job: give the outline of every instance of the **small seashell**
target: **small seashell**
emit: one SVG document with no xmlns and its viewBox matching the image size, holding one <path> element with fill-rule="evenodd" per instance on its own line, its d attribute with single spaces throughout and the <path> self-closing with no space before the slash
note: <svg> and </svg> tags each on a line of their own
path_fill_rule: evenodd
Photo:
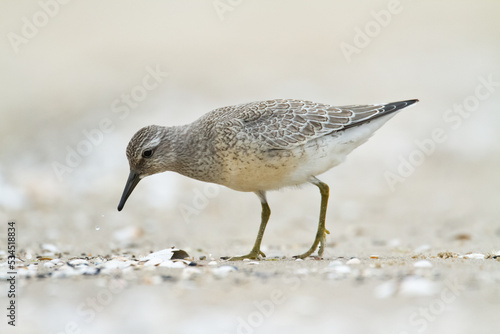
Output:
<svg viewBox="0 0 500 334">
<path fill-rule="evenodd" d="M 163 261 L 175 259 L 183 259 L 189 257 L 189 255 L 184 250 L 174 249 L 176 248 L 172 248 L 170 249 L 166 249 L 155 252 L 148 255 L 144 257 L 140 258 L 140 261 L 148 261 L 152 259 L 160 259 Z"/>
</svg>

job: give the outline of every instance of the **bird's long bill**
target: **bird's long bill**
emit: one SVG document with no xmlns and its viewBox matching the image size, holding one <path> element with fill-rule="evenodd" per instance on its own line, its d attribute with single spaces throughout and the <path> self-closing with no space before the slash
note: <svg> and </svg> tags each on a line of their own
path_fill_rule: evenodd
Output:
<svg viewBox="0 0 500 334">
<path fill-rule="evenodd" d="M 131 170 L 125 186 L 121 199 L 118 206 L 118 211 L 121 211 L 124 206 L 126 201 L 134 189 L 141 179 L 138 174 Z"/>
</svg>

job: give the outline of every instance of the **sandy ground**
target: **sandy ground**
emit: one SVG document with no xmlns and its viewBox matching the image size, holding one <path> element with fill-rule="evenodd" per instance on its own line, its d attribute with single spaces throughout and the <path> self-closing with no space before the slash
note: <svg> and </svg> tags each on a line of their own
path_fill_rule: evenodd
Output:
<svg viewBox="0 0 500 334">
<path fill-rule="evenodd" d="M 57 1 L 0 2 L 0 89 L 0 190 L 0 333 L 410 333 L 497 333 L 499 328 L 500 290 L 500 177 L 500 43 L 498 39 L 500 3 L 492 1 L 459 2 L 453 1 L 361 1 L 339 5 L 331 1 L 230 1 L 142 3 Z M 247 253 L 253 244 L 261 214 L 257 196 L 205 184 L 169 172 L 142 180 L 121 212 L 115 211 L 129 170 L 124 151 L 130 137 L 141 127 L 150 124 L 179 124 L 190 122 L 216 107 L 270 98 L 298 98 L 339 105 L 387 102 L 416 98 L 421 101 L 397 115 L 341 165 L 319 177 L 332 187 L 326 226 L 331 232 L 324 257 L 295 261 L 292 256 L 305 251 L 313 240 L 319 212 L 319 193 L 313 185 L 269 193 L 272 215 L 262 244 L 267 260 L 227 263 L 221 257 Z M 9 280 L 7 260 L 9 220 L 16 222 L 16 327 L 7 324 Z M 188 252 L 187 261 L 144 258 L 173 246 Z"/>
</svg>

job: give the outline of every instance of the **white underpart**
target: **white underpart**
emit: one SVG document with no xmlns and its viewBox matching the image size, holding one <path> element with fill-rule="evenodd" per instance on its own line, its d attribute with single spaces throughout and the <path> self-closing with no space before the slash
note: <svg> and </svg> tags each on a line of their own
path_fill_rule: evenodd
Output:
<svg viewBox="0 0 500 334">
<path fill-rule="evenodd" d="M 306 155 L 301 161 L 302 163 L 288 176 L 298 184 L 306 182 L 313 176 L 319 175 L 338 165 L 344 161 L 349 153 L 359 146 L 367 141 L 373 134 L 378 129 L 397 113 L 393 113 L 386 116 L 380 117 L 356 127 L 350 128 L 342 132 L 341 136 L 325 136 L 314 141 L 316 142 L 305 144 L 311 148 L 306 149 Z"/>
<path fill-rule="evenodd" d="M 365 142 L 372 136 L 374 132 L 395 115 L 395 112 L 386 116 L 380 117 L 356 127 L 349 128 L 337 136 L 327 135 L 309 142 L 304 146 L 305 150 L 304 154 L 299 160 L 297 165 L 293 166 L 285 166 L 275 173 L 268 174 L 247 175 L 245 182 L 240 179 L 241 184 L 237 185 L 235 184 L 229 187 L 237 190 L 252 191 L 250 188 L 261 190 L 272 190 L 290 186 L 296 186 L 307 182 L 311 182 L 313 176 L 319 175 L 338 165 L 344 161 L 349 153 Z"/>
</svg>

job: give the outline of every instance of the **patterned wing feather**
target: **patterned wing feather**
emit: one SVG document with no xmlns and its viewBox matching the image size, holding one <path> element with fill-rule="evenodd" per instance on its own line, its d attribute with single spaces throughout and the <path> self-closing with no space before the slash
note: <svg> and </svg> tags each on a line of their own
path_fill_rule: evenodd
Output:
<svg viewBox="0 0 500 334">
<path fill-rule="evenodd" d="M 356 105 L 336 107 L 324 104 L 298 100 L 270 100 L 266 101 L 255 102 L 232 107 L 229 113 L 230 119 L 237 121 L 247 135 L 264 144 L 270 149 L 289 149 L 302 145 L 311 140 L 356 126 L 360 125 L 381 116 L 394 112 L 418 101 L 412 100 L 376 105 Z"/>
</svg>

